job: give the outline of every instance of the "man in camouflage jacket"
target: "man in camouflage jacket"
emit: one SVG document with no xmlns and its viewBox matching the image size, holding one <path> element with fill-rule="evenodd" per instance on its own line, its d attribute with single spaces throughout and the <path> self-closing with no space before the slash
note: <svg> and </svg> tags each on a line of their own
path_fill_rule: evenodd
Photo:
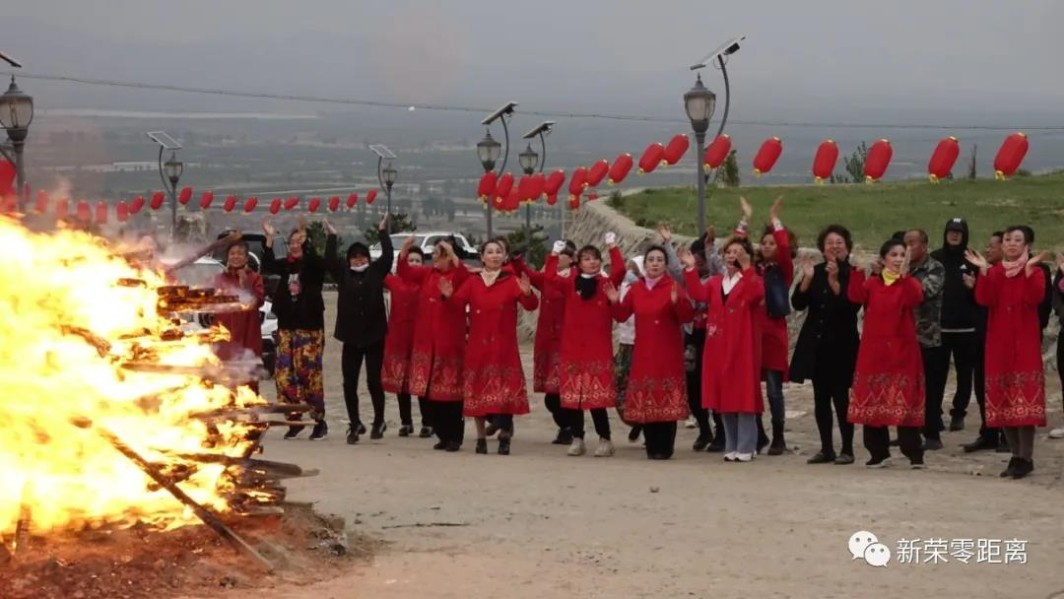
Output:
<svg viewBox="0 0 1064 599">
<path fill-rule="evenodd" d="M 945 427 L 942 419 L 942 405 L 947 377 L 940 374 L 948 372 L 949 354 L 942 345 L 941 318 L 943 288 L 945 283 L 945 269 L 942 263 L 931 257 L 928 251 L 928 234 L 920 228 L 906 232 L 904 239 L 909 251 L 910 262 L 909 273 L 921 282 L 924 300 L 915 312 L 918 339 L 920 343 L 925 376 L 925 403 L 924 450 L 942 449 L 940 434 Z"/>
</svg>

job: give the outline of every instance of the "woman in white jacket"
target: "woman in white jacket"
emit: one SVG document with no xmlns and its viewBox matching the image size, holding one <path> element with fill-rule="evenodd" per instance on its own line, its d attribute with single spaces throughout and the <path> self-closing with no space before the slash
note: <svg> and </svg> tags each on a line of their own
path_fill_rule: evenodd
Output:
<svg viewBox="0 0 1064 599">
<path fill-rule="evenodd" d="M 628 422 L 624 417 L 624 403 L 631 357 L 635 341 L 635 319 L 634 315 L 627 320 L 617 324 L 618 347 L 614 357 L 614 370 L 617 395 L 617 412 L 622 421 L 632 427 L 628 437 L 630 442 L 634 442 L 639 438 L 642 429 L 640 425 Z M 643 256 L 637 256 L 630 259 L 627 263 L 627 271 L 626 276 L 619 291 L 622 302 L 632 285 L 645 275 Z"/>
</svg>

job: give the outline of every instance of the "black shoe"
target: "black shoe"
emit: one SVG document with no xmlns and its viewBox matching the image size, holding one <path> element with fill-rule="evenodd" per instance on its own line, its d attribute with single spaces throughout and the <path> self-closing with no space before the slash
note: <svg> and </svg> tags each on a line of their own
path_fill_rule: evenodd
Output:
<svg viewBox="0 0 1064 599">
<path fill-rule="evenodd" d="M 460 451 L 461 447 L 461 443 L 457 441 L 452 441 L 447 443 L 445 451 L 450 452 L 456 452 Z"/>
<path fill-rule="evenodd" d="M 964 417 L 960 416 L 952 416 L 949 426 L 949 431 L 954 432 L 960 431 L 964 430 Z"/>
<path fill-rule="evenodd" d="M 1005 470 L 1001 472 L 999 476 L 1002 478 L 1009 478 L 1014 477 L 1019 465 L 1020 458 L 1012 457 L 1009 462 Z"/>
<path fill-rule="evenodd" d="M 826 453 L 822 451 L 807 460 L 807 464 L 826 464 L 835 463 L 837 456 L 833 453 Z"/>
<path fill-rule="evenodd" d="M 1015 469 L 1012 475 L 1012 479 L 1021 479 L 1032 473 L 1034 469 L 1033 460 L 1030 460 L 1019 458 Z"/>
<path fill-rule="evenodd" d="M 433 436 L 433 429 L 430 427 L 422 426 L 419 433 L 419 438 L 429 438 Z"/>
<path fill-rule="evenodd" d="M 711 441 L 712 441 L 712 437 L 705 434 L 700 434 L 697 438 L 693 445 L 693 450 L 697 452 L 704 451 Z"/>
<path fill-rule="evenodd" d="M 445 441 L 441 440 L 437 442 L 437 443 L 433 445 L 433 449 L 436 450 L 446 450 L 448 445 L 449 444 Z"/>
<path fill-rule="evenodd" d="M 497 452 L 500 455 L 510 455 L 510 447 L 511 441 L 510 437 L 504 437 L 500 436 L 499 441 Z"/>
<path fill-rule="evenodd" d="M 326 438 L 328 433 L 328 427 L 326 421 L 323 419 L 317 421 L 308 440 L 314 441 Z"/>
<path fill-rule="evenodd" d="M 784 454 L 786 451 L 786 446 L 784 438 L 784 426 L 781 424 L 773 423 L 772 426 L 773 432 L 771 445 L 769 446 L 768 455 L 773 456 L 778 456 Z"/>
<path fill-rule="evenodd" d="M 559 428 L 556 438 L 552 442 L 552 444 L 559 445 L 571 445 L 573 438 L 570 428 Z"/>
<path fill-rule="evenodd" d="M 706 448 L 706 452 L 711 453 L 720 453 L 724 452 L 725 446 L 725 440 L 723 435 L 716 435 Z"/>
<path fill-rule="evenodd" d="M 402 424 L 398 432 L 398 437 L 409 437 L 413 432 L 413 425 L 409 424 Z"/>
<path fill-rule="evenodd" d="M 892 447 L 899 447 L 900 445 L 900 441 L 898 438 L 894 438 L 889 441 L 889 446 Z"/>
<path fill-rule="evenodd" d="M 994 450 L 997 448 L 998 444 L 996 440 L 980 436 L 974 441 L 962 446 L 965 453 L 969 453 L 987 450 Z"/>
<path fill-rule="evenodd" d="M 759 434 L 756 446 L 756 454 L 759 455 L 763 452 L 761 451 L 770 444 L 770 440 L 763 430 L 759 428 Z"/>
<path fill-rule="evenodd" d="M 852 454 L 844 453 L 840 453 L 834 461 L 834 465 L 849 465 L 854 463 L 855 459 Z"/>
<path fill-rule="evenodd" d="M 297 425 L 295 426 L 290 426 L 284 436 L 284 440 L 290 440 L 296 438 L 306 427 L 301 425 Z"/>
<path fill-rule="evenodd" d="M 923 447 L 924 451 L 934 451 L 943 449 L 943 444 L 940 438 L 926 438 Z"/>
<path fill-rule="evenodd" d="M 628 440 L 633 443 L 637 441 L 642 433 L 642 427 L 637 425 L 632 427 L 628 435 Z"/>
<path fill-rule="evenodd" d="M 378 424 L 374 424 L 371 431 L 370 438 L 374 440 L 382 439 L 387 428 L 386 423 L 382 423 Z"/>
<path fill-rule="evenodd" d="M 362 428 L 357 426 L 355 427 L 348 427 L 346 441 L 347 439 L 347 444 L 352 445 L 357 444 L 359 440 L 360 434 L 359 429 Z"/>
<path fill-rule="evenodd" d="M 486 439 L 477 439 L 476 441 L 475 454 L 488 454 Z"/>
</svg>

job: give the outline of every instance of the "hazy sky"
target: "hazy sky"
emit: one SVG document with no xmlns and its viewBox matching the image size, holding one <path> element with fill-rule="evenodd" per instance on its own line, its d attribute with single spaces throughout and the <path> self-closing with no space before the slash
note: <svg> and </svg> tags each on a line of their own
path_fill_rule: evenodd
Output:
<svg viewBox="0 0 1064 599">
<path fill-rule="evenodd" d="M 422 103 L 462 103 L 493 107 L 513 98 L 529 109 L 618 111 L 682 116 L 681 95 L 694 81 L 686 67 L 733 34 L 749 36 L 742 49 L 729 63 L 734 95 L 733 118 L 894 119 L 939 115 L 964 122 L 1018 113 L 1036 124 L 1061 124 L 1064 101 L 1064 35 L 1064 2 L 1057 0 L 799 0 L 710 2 L 705 0 L 535 0 L 526 2 L 390 0 L 170 0 L 30 0 L 6 2 L 0 20 L 0 48 L 23 61 L 31 72 L 290 93 L 343 96 Z M 26 81 L 45 105 L 70 108 L 113 101 L 117 108 L 143 108 L 142 101 L 157 101 L 157 94 Z M 723 96 L 723 85 L 718 71 L 706 70 L 706 85 Z M 178 101 L 203 109 L 205 100 L 181 95 Z"/>
</svg>

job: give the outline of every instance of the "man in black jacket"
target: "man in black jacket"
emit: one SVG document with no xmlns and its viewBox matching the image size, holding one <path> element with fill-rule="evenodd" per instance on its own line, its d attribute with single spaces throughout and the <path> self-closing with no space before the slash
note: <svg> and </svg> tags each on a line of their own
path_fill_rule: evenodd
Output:
<svg viewBox="0 0 1064 599">
<path fill-rule="evenodd" d="M 371 263 L 368 246 L 360 242 L 354 242 L 347 249 L 346 260 L 341 261 L 337 256 L 337 237 L 335 228 L 327 222 L 326 266 L 338 288 L 337 314 L 334 337 L 343 344 L 341 360 L 344 398 L 350 422 L 347 438 L 347 444 L 356 444 L 365 429 L 359 415 L 358 381 L 364 360 L 367 368 L 367 385 L 371 398 L 374 414 L 370 439 L 381 439 L 386 428 L 384 420 L 385 398 L 381 380 L 385 338 L 387 333 L 387 317 L 384 299 L 384 279 L 391 271 L 394 255 L 393 248 L 387 228 L 389 215 L 385 215 L 378 227 L 382 255 Z"/>
<path fill-rule="evenodd" d="M 981 423 L 979 435 L 974 441 L 963 446 L 965 452 L 971 452 L 987 450 L 1008 453 L 1008 448 L 1004 436 L 1000 429 L 987 427 L 985 409 L 985 350 L 988 312 L 986 308 L 977 305 L 978 315 L 976 322 L 976 355 L 974 365 L 974 389 L 979 408 Z M 997 265 L 1003 258 L 1002 249 L 1003 231 L 994 231 L 991 236 L 985 250 L 985 257 L 990 265 Z M 963 276 L 967 287 L 974 289 L 978 272 Z"/>
<path fill-rule="evenodd" d="M 969 241 L 969 228 L 964 218 L 953 218 L 946 222 L 943 247 L 931 253 L 932 257 L 942 263 L 945 269 L 945 281 L 943 289 L 941 319 L 944 360 L 937 365 L 946 371 L 932 374 L 944 381 L 948 377 L 949 361 L 951 356 L 956 374 L 956 390 L 953 398 L 949 431 L 963 431 L 966 411 L 970 403 L 972 391 L 978 340 L 976 334 L 979 311 L 974 299 L 974 292 L 966 282 L 965 275 L 974 276 L 979 270 L 965 259 Z"/>
</svg>

